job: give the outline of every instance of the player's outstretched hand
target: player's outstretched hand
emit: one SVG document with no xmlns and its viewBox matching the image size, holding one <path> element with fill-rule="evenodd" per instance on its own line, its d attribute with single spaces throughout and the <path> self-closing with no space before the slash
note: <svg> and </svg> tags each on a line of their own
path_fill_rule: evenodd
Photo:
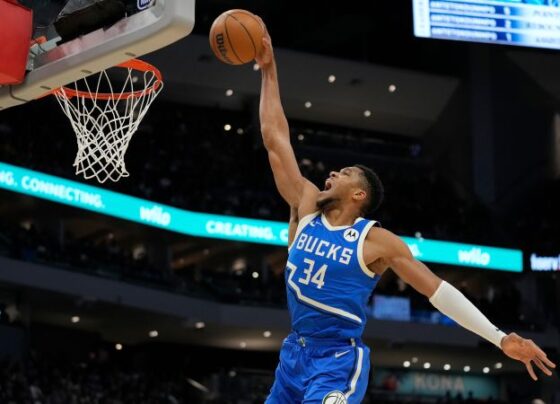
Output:
<svg viewBox="0 0 560 404">
<path fill-rule="evenodd" d="M 261 18 L 257 16 L 264 29 L 265 34 L 262 40 L 263 45 L 262 50 L 258 56 L 257 54 L 256 61 L 258 65 L 259 65 L 261 69 L 268 67 L 273 62 L 274 58 L 273 50 L 272 45 L 271 38 L 265 25 Z"/>
<path fill-rule="evenodd" d="M 546 353 L 541 350 L 532 340 L 522 338 L 515 333 L 512 333 L 502 339 L 501 345 L 503 352 L 508 356 L 525 364 L 528 372 L 533 380 L 537 380 L 537 377 L 533 368 L 533 363 L 547 375 L 551 376 L 553 372 L 549 369 L 553 369 L 557 366 L 548 359 Z"/>
</svg>

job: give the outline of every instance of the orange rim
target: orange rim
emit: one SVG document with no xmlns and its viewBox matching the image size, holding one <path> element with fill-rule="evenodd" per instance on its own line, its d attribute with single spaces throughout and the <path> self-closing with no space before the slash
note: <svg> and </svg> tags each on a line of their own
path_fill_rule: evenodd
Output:
<svg viewBox="0 0 560 404">
<path fill-rule="evenodd" d="M 99 100 L 138 98 L 145 96 L 159 89 L 159 88 L 163 83 L 163 79 L 160 71 L 154 66 L 146 62 L 136 59 L 130 60 L 115 66 L 116 67 L 130 69 L 145 73 L 146 72 L 152 72 L 156 78 L 155 82 L 148 88 L 132 92 L 102 93 L 93 94 L 87 91 L 76 90 L 65 86 L 53 91 L 53 93 L 63 90 L 65 94 L 68 98 L 81 97 Z"/>
</svg>

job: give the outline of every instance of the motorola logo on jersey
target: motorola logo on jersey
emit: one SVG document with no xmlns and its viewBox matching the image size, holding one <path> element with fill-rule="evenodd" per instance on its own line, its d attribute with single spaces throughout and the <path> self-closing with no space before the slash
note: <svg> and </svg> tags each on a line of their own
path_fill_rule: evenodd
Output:
<svg viewBox="0 0 560 404">
<path fill-rule="evenodd" d="M 298 250 L 302 250 L 306 252 L 338 262 L 345 265 L 349 265 L 354 250 L 349 248 L 344 248 L 341 246 L 319 238 L 302 233 L 298 239 L 295 248 Z"/>
<path fill-rule="evenodd" d="M 346 230 L 345 231 L 343 236 L 347 242 L 354 242 L 358 239 L 359 235 L 359 233 L 356 229 L 350 228 Z"/>
</svg>

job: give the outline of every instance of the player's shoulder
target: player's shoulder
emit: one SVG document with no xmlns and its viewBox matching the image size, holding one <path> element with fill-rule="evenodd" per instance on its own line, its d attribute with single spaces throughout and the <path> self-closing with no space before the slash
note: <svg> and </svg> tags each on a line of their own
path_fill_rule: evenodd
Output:
<svg viewBox="0 0 560 404">
<path fill-rule="evenodd" d="M 403 248 L 407 249 L 406 245 L 402 239 L 398 236 L 389 230 L 378 226 L 374 226 L 370 228 L 370 229 L 366 237 L 366 242 L 370 246 L 375 245 L 376 248 L 384 250 L 386 253 L 393 252 L 397 253 L 402 252 Z"/>
<path fill-rule="evenodd" d="M 367 237 L 366 235 L 366 240 L 371 241 L 386 241 L 390 240 L 395 237 L 397 237 L 395 234 L 388 230 L 380 226 L 373 225 L 368 232 Z"/>
</svg>

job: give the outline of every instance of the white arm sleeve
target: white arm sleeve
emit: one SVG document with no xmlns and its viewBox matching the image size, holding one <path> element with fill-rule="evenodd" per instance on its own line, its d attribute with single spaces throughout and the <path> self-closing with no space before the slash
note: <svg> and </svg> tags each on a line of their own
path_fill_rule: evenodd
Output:
<svg viewBox="0 0 560 404">
<path fill-rule="evenodd" d="M 431 298 L 429 299 L 433 306 L 441 312 L 455 321 L 466 329 L 476 334 L 492 343 L 501 349 L 501 344 L 502 338 L 507 335 L 495 326 L 458 290 L 447 282 L 443 281 Z"/>
</svg>

